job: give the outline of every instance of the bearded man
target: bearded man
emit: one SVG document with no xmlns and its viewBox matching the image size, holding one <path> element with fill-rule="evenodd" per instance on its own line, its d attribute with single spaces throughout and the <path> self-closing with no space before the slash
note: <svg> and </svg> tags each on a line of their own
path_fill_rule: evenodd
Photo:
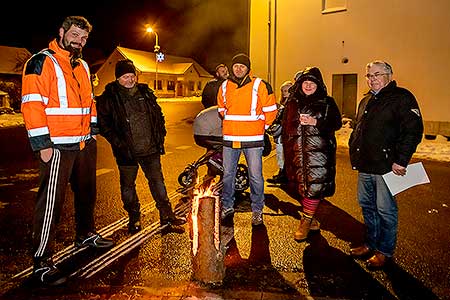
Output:
<svg viewBox="0 0 450 300">
<path fill-rule="evenodd" d="M 81 59 L 82 52 L 92 28 L 91 24 L 82 16 L 68 16 L 63 22 L 58 32 L 58 37 L 49 43 L 49 47 L 32 56 L 27 62 L 23 70 L 22 87 L 22 103 L 21 107 L 31 147 L 39 159 L 40 165 L 40 185 L 34 212 L 32 240 L 33 246 L 34 277 L 42 285 L 59 285 L 66 282 L 66 276 L 61 273 L 52 260 L 52 251 L 56 226 L 58 222 L 65 197 L 66 189 L 69 182 L 74 193 L 74 199 L 76 232 L 75 245 L 79 247 L 107 248 L 113 246 L 114 241 L 102 237 L 95 231 L 94 212 L 96 197 L 96 161 L 97 155 L 96 134 L 98 133 L 96 108 L 93 98 L 89 67 L 85 61 Z"/>
</svg>

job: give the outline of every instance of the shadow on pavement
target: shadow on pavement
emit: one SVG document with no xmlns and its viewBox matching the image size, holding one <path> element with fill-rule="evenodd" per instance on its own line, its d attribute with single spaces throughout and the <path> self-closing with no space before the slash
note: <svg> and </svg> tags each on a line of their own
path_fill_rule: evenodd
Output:
<svg viewBox="0 0 450 300">
<path fill-rule="evenodd" d="M 295 287 L 284 279 L 282 275 L 271 265 L 271 259 L 269 247 L 269 239 L 265 225 L 252 226 L 251 245 L 250 255 L 247 259 L 243 259 L 240 254 L 234 237 L 228 245 L 228 250 L 225 257 L 226 273 L 222 288 L 227 289 L 241 289 L 249 291 L 257 291 L 273 293 L 280 293 L 292 295 L 292 299 L 300 298 L 301 294 L 297 291 Z"/>
<path fill-rule="evenodd" d="M 303 253 L 303 262 L 305 275 L 309 288 L 311 297 L 328 297 L 342 299 L 395 299 L 395 297 L 388 292 L 382 284 L 381 284 L 368 273 L 356 262 L 350 257 L 338 249 L 330 246 L 326 240 L 320 233 L 315 233 L 308 240 L 309 244 L 305 249 Z"/>
<path fill-rule="evenodd" d="M 280 200 L 275 196 L 272 194 L 265 194 L 265 206 L 269 208 L 276 213 L 270 214 L 272 213 L 268 213 L 268 215 L 277 215 L 281 212 L 281 215 L 285 215 L 293 217 L 295 219 L 300 220 L 301 216 L 300 213 L 301 209 L 301 205 L 297 205 L 293 203 Z"/>
<path fill-rule="evenodd" d="M 350 299 L 439 299 L 418 280 L 405 271 L 392 261 L 383 270 L 371 271 L 348 255 L 339 249 L 330 246 L 324 237 L 320 233 L 312 236 L 308 240 L 309 244 L 305 249 L 303 255 L 303 261 L 305 274 L 312 296 L 321 296 Z M 351 246 L 360 245 L 363 241 L 365 226 L 346 212 L 324 199 L 319 206 L 317 218 L 321 223 L 321 229 L 333 233 L 337 238 L 349 242 Z"/>
<path fill-rule="evenodd" d="M 392 283 L 392 287 L 399 299 L 423 299 L 436 300 L 440 298 L 435 295 L 432 291 L 427 288 L 419 281 L 410 274 L 404 270 L 394 262 L 392 262 L 388 265 L 387 265 L 384 271 L 391 282 Z"/>
<path fill-rule="evenodd" d="M 76 276 L 70 277 L 66 283 L 60 286 L 50 286 L 46 287 L 41 285 L 33 276 L 28 277 L 2 295 L 0 295 L 0 299 L 11 300 L 42 300 L 59 299 L 57 300 L 95 299 L 101 296 L 114 295 L 115 289 L 120 290 L 124 288 L 119 284 L 124 282 L 123 274 L 127 266 L 128 261 L 138 256 L 139 252 L 139 247 L 115 261 L 113 271 L 108 270 L 107 281 L 112 281 L 107 285 L 111 287 L 106 292 L 103 286 L 98 286 L 98 280 L 88 280 L 80 278 Z M 106 249 L 98 250 L 89 248 L 59 264 L 58 268 L 68 277 L 81 266 L 86 264 L 107 251 Z"/>
<path fill-rule="evenodd" d="M 360 262 L 356 261 L 347 253 L 341 250 L 330 246 L 325 238 L 319 233 L 314 233 L 309 236 L 303 255 L 303 261 L 304 271 L 310 295 L 314 297 L 329 297 L 341 299 L 439 299 L 436 295 L 419 281 L 396 264 L 394 260 L 382 270 L 370 271 Z M 317 211 L 316 218 L 320 223 L 321 230 L 331 232 L 339 239 L 349 243 L 349 247 L 362 244 L 365 232 L 365 226 L 348 213 L 326 200 L 322 200 Z M 279 210 L 288 215 L 296 217 L 301 209 L 301 204 L 297 206 L 291 203 L 285 203 L 272 196 L 266 200 L 266 206 L 274 210 Z M 290 185 L 282 185 L 281 188 L 294 199 L 300 199 L 298 194 Z"/>
</svg>

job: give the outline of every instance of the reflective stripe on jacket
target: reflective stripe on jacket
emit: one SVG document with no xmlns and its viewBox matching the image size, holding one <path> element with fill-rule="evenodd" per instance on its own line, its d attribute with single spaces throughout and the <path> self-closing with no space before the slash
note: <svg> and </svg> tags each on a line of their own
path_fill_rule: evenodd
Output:
<svg viewBox="0 0 450 300">
<path fill-rule="evenodd" d="M 34 55 L 27 62 L 24 69 L 22 83 L 22 104 L 21 108 L 32 149 L 35 151 L 59 145 L 75 149 L 83 149 L 84 141 L 88 140 L 95 131 L 91 132 L 91 128 L 96 126 L 97 121 L 96 110 L 93 98 L 89 68 L 86 62 L 80 59 L 77 60 L 78 64 L 72 68 L 68 51 L 60 48 L 54 39 L 49 45 L 49 49 L 45 49 Z"/>
<path fill-rule="evenodd" d="M 277 111 L 276 100 L 271 88 L 267 88 L 268 83 L 263 82 L 260 78 L 253 77 L 252 79 L 248 78 L 248 82 L 239 87 L 234 81 L 228 80 L 223 82 L 218 94 L 218 110 L 223 118 L 223 135 L 224 145 L 235 148 L 257 147 L 264 145 L 264 132 L 272 123 L 276 117 Z"/>
</svg>

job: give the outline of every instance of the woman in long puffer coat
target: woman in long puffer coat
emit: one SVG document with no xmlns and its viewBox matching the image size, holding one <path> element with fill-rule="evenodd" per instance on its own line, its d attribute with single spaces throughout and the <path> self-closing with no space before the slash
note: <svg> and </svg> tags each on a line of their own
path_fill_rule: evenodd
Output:
<svg viewBox="0 0 450 300">
<path fill-rule="evenodd" d="M 302 218 L 293 238 L 297 241 L 302 241 L 306 239 L 310 230 L 312 221 L 321 199 L 331 196 L 335 193 L 336 155 L 336 143 L 335 132 L 341 128 L 342 124 L 340 112 L 333 98 L 327 95 L 327 90 L 320 71 L 317 67 L 307 67 L 302 73 L 290 90 L 290 97 L 286 105 L 283 121 L 282 140 L 286 164 L 286 171 L 289 182 L 299 196 L 302 207 Z"/>
</svg>

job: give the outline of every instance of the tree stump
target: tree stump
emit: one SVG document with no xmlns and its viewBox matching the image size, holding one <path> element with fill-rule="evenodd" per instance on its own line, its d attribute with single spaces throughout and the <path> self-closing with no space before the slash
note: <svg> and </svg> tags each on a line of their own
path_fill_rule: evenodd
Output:
<svg viewBox="0 0 450 300">
<path fill-rule="evenodd" d="M 208 196 L 195 196 L 193 202 L 191 216 L 191 229 L 190 231 L 192 243 L 191 253 L 192 255 L 193 275 L 193 279 L 208 284 L 221 284 L 225 275 L 224 256 L 224 251 L 220 241 L 220 202 L 218 197 Z"/>
</svg>

